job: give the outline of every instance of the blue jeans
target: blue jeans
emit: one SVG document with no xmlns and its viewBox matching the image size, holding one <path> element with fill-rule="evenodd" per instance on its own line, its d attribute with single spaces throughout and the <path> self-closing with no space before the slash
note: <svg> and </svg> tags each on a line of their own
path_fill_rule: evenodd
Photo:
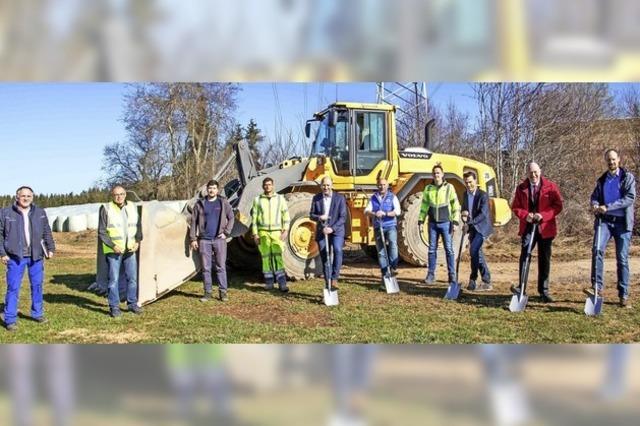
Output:
<svg viewBox="0 0 640 426">
<path fill-rule="evenodd" d="M 442 222 L 438 223 L 429 221 L 429 226 L 428 272 L 427 276 L 433 278 L 435 274 L 437 255 L 437 250 L 438 240 L 440 236 L 442 237 L 446 256 L 449 283 L 456 282 L 455 262 L 451 230 L 452 225 L 451 222 Z"/>
<path fill-rule="evenodd" d="M 398 265 L 398 255 L 397 234 L 397 230 L 395 226 L 387 228 L 383 228 L 384 236 L 388 247 L 384 246 L 379 228 L 375 228 L 374 232 L 376 245 L 380 267 L 383 275 L 387 273 L 387 268 L 389 265 L 392 269 L 396 269 Z"/>
<path fill-rule="evenodd" d="M 608 242 L 613 236 L 615 243 L 616 252 L 617 282 L 618 296 L 626 299 L 629 295 L 629 264 L 628 259 L 631 236 L 631 231 L 626 231 L 626 225 L 623 223 L 613 223 L 601 221 L 600 226 L 600 232 L 599 245 L 595 234 L 592 249 L 592 270 L 591 281 L 593 288 L 597 284 L 599 293 L 603 290 L 604 260 L 604 254 Z M 595 229 L 596 234 L 598 229 Z"/>
<path fill-rule="evenodd" d="M 471 265 L 471 269 L 470 280 L 477 281 L 478 272 L 480 272 L 483 282 L 490 283 L 491 277 L 482 249 L 483 244 L 485 240 L 485 237 L 474 229 L 470 229 L 469 234 Z"/>
<path fill-rule="evenodd" d="M 127 283 L 126 296 L 127 305 L 130 307 L 137 304 L 137 266 L 136 253 L 119 254 L 111 253 L 106 255 L 109 271 L 108 294 L 108 301 L 110 309 L 119 309 L 120 298 L 118 285 L 120 273 L 121 265 L 123 265 Z"/>
<path fill-rule="evenodd" d="M 29 257 L 24 257 L 20 259 L 16 257 L 10 256 L 7 266 L 6 276 L 7 288 L 7 292 L 5 298 L 5 306 L 4 310 L 5 320 L 5 325 L 14 324 L 17 320 L 17 314 L 20 288 L 25 268 L 27 268 L 31 289 L 31 318 L 39 318 L 43 316 L 43 281 L 44 271 L 42 259 L 34 261 Z"/>
<path fill-rule="evenodd" d="M 333 253 L 333 263 L 331 266 L 331 271 L 325 270 L 325 277 L 330 272 L 332 280 L 338 280 L 343 259 L 344 236 L 336 236 L 330 233 L 328 237 Z M 327 254 L 325 241 L 324 237 L 317 242 L 319 247 L 323 265 L 327 265 Z"/>
</svg>

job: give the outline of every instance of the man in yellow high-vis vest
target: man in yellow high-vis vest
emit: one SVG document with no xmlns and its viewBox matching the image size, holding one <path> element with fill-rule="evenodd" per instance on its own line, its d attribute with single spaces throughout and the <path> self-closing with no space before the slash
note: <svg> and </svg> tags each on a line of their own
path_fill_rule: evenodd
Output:
<svg viewBox="0 0 640 426">
<path fill-rule="evenodd" d="M 267 289 L 272 289 L 276 280 L 281 292 L 288 292 L 282 254 L 288 233 L 290 221 L 287 203 L 283 195 L 277 194 L 274 190 L 273 179 L 268 177 L 263 180 L 263 187 L 264 193 L 255 198 L 252 207 L 252 234 L 261 254 L 262 260 L 262 268 Z"/>
<path fill-rule="evenodd" d="M 116 186 L 111 190 L 112 201 L 100 207 L 99 217 L 98 236 L 107 261 L 109 274 L 107 295 L 111 317 L 116 318 L 121 317 L 119 287 L 118 285 L 121 267 L 124 267 L 127 285 L 126 298 L 129 312 L 136 314 L 141 314 L 142 310 L 138 305 L 137 266 L 136 255 L 142 235 L 138 211 L 136 206 L 126 201 L 126 190 L 121 186 Z"/>
</svg>

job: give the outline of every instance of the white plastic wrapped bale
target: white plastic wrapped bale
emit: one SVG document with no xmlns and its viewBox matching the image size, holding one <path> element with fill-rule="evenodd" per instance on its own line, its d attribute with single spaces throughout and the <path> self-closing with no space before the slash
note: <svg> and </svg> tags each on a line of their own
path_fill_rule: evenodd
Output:
<svg viewBox="0 0 640 426">
<path fill-rule="evenodd" d="M 92 230 L 96 230 L 98 229 L 99 221 L 99 214 L 97 208 L 96 211 L 91 213 L 87 213 L 86 215 L 87 221 L 87 229 Z"/>
<path fill-rule="evenodd" d="M 69 232 L 81 232 L 87 230 L 87 214 L 75 214 L 68 217 L 68 226 L 67 228 Z"/>
<path fill-rule="evenodd" d="M 62 215 L 58 215 L 55 222 L 54 223 L 53 231 L 56 232 L 64 232 L 69 228 L 67 227 L 68 221 L 68 216 Z"/>
</svg>

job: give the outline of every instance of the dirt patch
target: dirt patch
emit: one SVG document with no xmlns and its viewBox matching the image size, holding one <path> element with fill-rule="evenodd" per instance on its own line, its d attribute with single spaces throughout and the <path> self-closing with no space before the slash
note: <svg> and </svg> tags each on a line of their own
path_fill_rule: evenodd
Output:
<svg viewBox="0 0 640 426">
<path fill-rule="evenodd" d="M 295 326 L 307 328 L 328 327 L 334 325 L 329 311 L 318 304 L 318 307 L 310 307 L 300 308 L 299 301 L 295 299 L 295 294 L 291 294 L 275 297 L 273 301 L 269 301 L 268 307 L 262 304 L 251 305 L 225 304 L 216 308 L 216 313 L 221 315 L 228 316 L 241 320 L 264 324 L 288 326 Z"/>
<path fill-rule="evenodd" d="M 141 342 L 147 339 L 147 334 L 135 331 L 117 332 L 118 331 L 108 332 L 96 333 L 84 328 L 76 328 L 62 331 L 57 335 L 68 341 L 68 339 L 77 339 L 84 342 L 98 342 L 108 344 L 121 344 Z"/>
</svg>

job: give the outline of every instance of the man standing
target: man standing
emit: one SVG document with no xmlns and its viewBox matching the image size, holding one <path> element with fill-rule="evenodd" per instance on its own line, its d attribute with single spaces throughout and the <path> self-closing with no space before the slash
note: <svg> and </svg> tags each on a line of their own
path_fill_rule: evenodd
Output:
<svg viewBox="0 0 640 426">
<path fill-rule="evenodd" d="M 457 279 L 455 271 L 455 260 L 452 242 L 452 235 L 459 225 L 460 215 L 460 205 L 454 187 L 444 180 L 444 172 L 442 166 L 438 163 L 432 169 L 433 183 L 426 186 L 424 190 L 418 222 L 421 233 L 425 219 L 429 218 L 429 237 L 428 270 L 425 282 L 430 285 L 434 282 L 437 256 L 437 246 L 439 237 L 442 237 L 446 255 L 449 285 L 455 283 Z"/>
<path fill-rule="evenodd" d="M 226 198 L 219 194 L 219 183 L 215 180 L 210 180 L 207 184 L 207 196 L 198 200 L 195 204 L 191 218 L 190 234 L 191 248 L 199 251 L 201 256 L 204 287 L 204 297 L 199 300 L 203 302 L 210 301 L 212 292 L 212 256 L 215 256 L 216 277 L 219 287 L 219 299 L 224 302 L 228 301 L 227 291 L 228 287 L 226 269 L 227 245 L 226 239 L 230 236 L 234 222 L 233 210 Z"/>
<path fill-rule="evenodd" d="M 252 210 L 252 234 L 255 242 L 259 249 L 262 259 L 262 268 L 267 290 L 272 290 L 275 281 L 277 281 L 280 291 L 284 293 L 288 292 L 283 257 L 284 242 L 287 238 L 290 221 L 287 203 L 284 196 L 275 192 L 272 178 L 267 177 L 263 181 L 263 193 L 254 199 Z"/>
<path fill-rule="evenodd" d="M 463 231 L 468 234 L 469 238 L 471 265 L 471 272 L 468 286 L 468 290 L 488 291 L 492 289 L 490 272 L 483 253 L 482 248 L 484 242 L 493 232 L 493 227 L 491 221 L 489 210 L 489 199 L 486 192 L 478 188 L 477 183 L 477 175 L 473 172 L 467 172 L 462 175 L 467 189 L 463 197 L 462 206 Z M 479 287 L 475 284 L 478 277 L 478 271 L 481 275 L 482 283 Z"/>
<path fill-rule="evenodd" d="M 6 273 L 7 291 L 5 298 L 4 319 L 5 326 L 8 331 L 14 331 L 17 327 L 17 317 L 20 288 L 25 269 L 27 269 L 31 288 L 31 318 L 40 323 L 48 322 L 44 316 L 43 297 L 43 287 L 44 269 L 43 258 L 51 258 L 55 250 L 55 245 L 45 210 L 33 205 L 33 190 L 27 186 L 21 186 L 16 192 L 16 202 L 10 207 L 0 210 L 0 258 L 7 269 Z"/>
<path fill-rule="evenodd" d="M 552 241 L 557 234 L 556 216 L 563 210 L 563 201 L 557 185 L 549 179 L 543 178 L 540 166 L 534 162 L 530 162 L 527 166 L 528 177 L 517 187 L 511 209 L 520 220 L 519 231 L 521 238 L 521 253 L 519 263 L 519 276 L 522 276 L 522 269 L 527 256 L 527 251 L 530 239 L 534 238 L 531 249 L 538 243 L 538 289 L 542 302 L 549 303 L 554 301 L 549 292 L 549 279 Z M 512 286 L 511 291 L 515 294 L 520 294 L 520 287 Z M 532 234 L 534 224 L 538 225 L 535 235 Z"/>
<path fill-rule="evenodd" d="M 373 223 L 376 246 L 378 254 L 378 258 L 383 277 L 389 267 L 393 275 L 397 275 L 398 259 L 397 232 L 397 218 L 401 213 L 401 209 L 399 201 L 395 194 L 389 190 L 388 181 L 384 178 L 379 178 L 377 183 L 378 191 L 373 194 L 365 209 L 365 214 L 371 218 Z M 388 249 L 383 243 L 381 232 L 384 232 L 384 239 L 388 245 Z"/>
<path fill-rule="evenodd" d="M 111 192 L 112 201 L 101 206 L 99 213 L 98 237 L 102 244 L 103 251 L 107 261 L 109 274 L 107 295 L 111 317 L 116 318 L 121 316 L 120 306 L 119 281 L 121 267 L 123 266 L 127 284 L 127 290 L 126 299 L 129 312 L 136 314 L 142 314 L 142 309 L 138 306 L 137 266 L 136 253 L 139 247 L 139 243 L 142 239 L 142 234 L 137 207 L 126 201 L 126 190 L 120 185 L 113 187 Z"/>
<path fill-rule="evenodd" d="M 315 239 L 319 247 L 322 261 L 326 265 L 328 257 L 328 252 L 329 248 L 326 244 L 325 235 L 327 235 L 329 243 L 333 252 L 333 264 L 331 265 L 331 284 L 334 289 L 337 289 L 337 282 L 339 278 L 343 257 L 343 251 L 345 236 L 345 225 L 347 214 L 345 197 L 339 193 L 333 192 L 332 187 L 333 182 L 330 177 L 326 176 L 321 181 L 321 193 L 314 195 L 311 206 L 310 214 L 310 218 L 317 222 Z"/>
<path fill-rule="evenodd" d="M 591 296 L 596 285 L 600 294 L 603 289 L 604 262 L 603 257 L 609 240 L 613 237 L 615 242 L 617 274 L 617 286 L 620 306 L 629 308 L 629 264 L 628 259 L 630 242 L 634 223 L 634 204 L 636 196 L 635 178 L 630 171 L 620 167 L 620 158 L 618 152 L 612 148 L 605 152 L 605 160 L 609 169 L 598 180 L 591 196 L 591 209 L 593 214 L 601 219 L 594 224 L 595 232 L 600 231 L 599 241 L 594 237 L 593 247 L 591 283 L 593 287 L 583 290 Z"/>
</svg>

